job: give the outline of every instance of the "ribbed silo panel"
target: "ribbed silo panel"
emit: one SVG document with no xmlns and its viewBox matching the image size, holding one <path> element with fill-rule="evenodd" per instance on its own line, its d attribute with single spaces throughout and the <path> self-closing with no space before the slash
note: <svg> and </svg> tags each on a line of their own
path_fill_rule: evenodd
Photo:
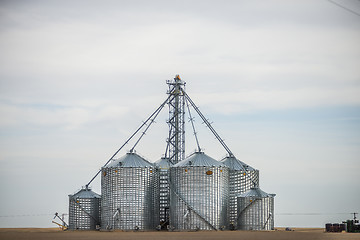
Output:
<svg viewBox="0 0 360 240">
<path fill-rule="evenodd" d="M 228 189 L 228 168 L 224 166 L 216 167 L 210 167 L 188 166 L 186 167 L 174 167 L 170 168 L 170 225 L 177 230 L 217 230 L 226 227 L 227 223 Z"/>
<path fill-rule="evenodd" d="M 238 206 L 238 223 L 237 228 L 240 230 L 274 230 L 274 199 L 273 195 L 269 194 L 266 196 L 239 196 L 237 200 Z"/>
<path fill-rule="evenodd" d="M 88 189 L 82 189 L 77 193 L 73 195 L 69 195 L 69 230 L 93 230 L 97 229 L 97 225 L 100 225 L 100 212 L 101 200 L 100 195 L 97 194 Z"/>
<path fill-rule="evenodd" d="M 159 187 L 158 180 L 158 172 L 155 168 L 149 167 L 112 167 L 108 168 L 103 168 L 102 173 L 102 229 L 113 229 L 132 230 L 136 229 L 143 230 L 150 230 L 155 228 L 159 223 L 159 216 L 158 205 L 159 207 L 158 192 Z"/>
</svg>

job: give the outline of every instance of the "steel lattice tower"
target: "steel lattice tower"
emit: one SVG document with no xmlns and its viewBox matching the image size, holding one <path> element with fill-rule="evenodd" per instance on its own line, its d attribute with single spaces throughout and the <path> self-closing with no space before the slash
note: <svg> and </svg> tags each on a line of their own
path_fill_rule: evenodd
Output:
<svg viewBox="0 0 360 240">
<path fill-rule="evenodd" d="M 184 95 L 185 82 L 181 80 L 179 75 L 175 76 L 174 80 L 166 80 L 169 87 L 168 94 L 171 95 L 169 103 L 169 117 L 168 121 L 169 129 L 168 148 L 169 158 L 172 163 L 175 164 L 179 162 L 185 158 L 185 119 L 184 121 L 185 113 L 185 93 Z"/>
</svg>

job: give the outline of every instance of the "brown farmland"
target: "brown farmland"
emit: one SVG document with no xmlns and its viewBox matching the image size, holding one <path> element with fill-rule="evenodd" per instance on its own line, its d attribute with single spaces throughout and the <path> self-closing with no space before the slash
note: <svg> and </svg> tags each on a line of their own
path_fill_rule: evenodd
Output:
<svg viewBox="0 0 360 240">
<path fill-rule="evenodd" d="M 44 239 L 59 240 L 73 240 L 83 239 L 90 240 L 108 240 L 112 239 L 123 240 L 182 240 L 190 239 L 199 240 L 230 240 L 234 239 L 249 240 L 261 240 L 265 239 L 274 240 L 285 240 L 289 239 L 294 240 L 338 240 L 360 240 L 360 233 L 325 233 L 323 228 L 310 228 L 296 229 L 293 231 L 285 231 L 281 229 L 273 231 L 220 231 L 178 232 L 128 232 L 116 231 L 110 232 L 88 231 L 62 231 L 57 229 L 47 228 L 0 228 L 0 240 L 40 240 Z"/>
</svg>

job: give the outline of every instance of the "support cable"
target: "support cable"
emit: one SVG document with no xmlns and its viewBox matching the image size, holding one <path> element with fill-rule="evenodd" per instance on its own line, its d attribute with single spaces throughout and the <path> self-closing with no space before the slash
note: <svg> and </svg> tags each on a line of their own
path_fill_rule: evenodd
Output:
<svg viewBox="0 0 360 240">
<path fill-rule="evenodd" d="M 188 94 L 184 91 L 183 92 L 185 96 L 186 100 L 188 100 L 192 106 L 204 122 L 206 125 L 214 135 L 216 138 L 228 153 L 229 155 L 229 157 L 235 157 L 234 155 L 224 141 L 220 136 L 215 130 L 210 123 L 201 112 L 199 109 L 191 99 Z M 253 186 L 258 186 L 256 183 L 248 173 L 249 172 L 241 163 L 240 165 L 242 169 L 245 173 L 245 177 L 249 178 L 249 180 L 255 185 Z"/>
<path fill-rule="evenodd" d="M 226 145 L 224 141 L 215 130 L 210 123 L 201 112 L 199 109 L 191 99 L 185 91 L 184 93 L 186 98 L 190 103 L 195 110 L 204 122 L 210 130 L 215 136 L 217 140 L 218 140 L 228 153 L 230 157 L 234 157 L 233 153 L 231 151 L 227 145 Z"/>
<path fill-rule="evenodd" d="M 103 166 L 104 167 L 111 161 L 126 144 L 141 130 L 154 115 L 158 113 L 159 109 L 162 109 L 165 104 L 169 101 L 172 96 L 170 94 L 169 97 L 153 112 L 141 125 L 125 142 L 110 158 Z M 90 181 L 86 185 L 86 189 L 88 189 L 88 187 L 92 182 L 99 174 L 101 172 L 101 168 Z"/>
<path fill-rule="evenodd" d="M 173 126 L 171 125 L 168 137 L 165 151 L 165 156 L 164 156 L 173 166 L 174 164 L 170 157 L 170 149 L 169 151 L 170 145 L 170 140 L 172 129 Z"/>
<path fill-rule="evenodd" d="M 167 141 L 165 152 L 165 158 L 167 158 L 168 154 L 167 156 L 168 152 L 170 143 L 170 138 L 172 126 L 170 128 L 168 137 L 166 143 Z M 170 156 L 170 153 L 169 154 Z"/>
<path fill-rule="evenodd" d="M 163 104 L 159 107 L 161 108 L 158 108 L 156 113 L 154 117 L 150 120 L 150 122 L 142 133 L 141 135 L 134 145 L 130 150 L 131 154 L 132 153 L 137 145 L 150 127 L 155 121 L 156 118 L 163 108 L 165 104 Z"/>
<path fill-rule="evenodd" d="M 194 124 L 194 119 L 191 114 L 189 104 L 187 99 L 186 98 L 186 103 L 188 111 L 189 117 L 189 122 L 191 122 L 193 130 L 194 137 L 195 137 L 199 153 L 200 151 L 201 153 L 201 147 L 200 147 L 198 139 L 196 130 Z"/>
<path fill-rule="evenodd" d="M 337 2 L 330 0 L 327 1 L 339 7 L 344 9 L 345 10 L 354 14 L 358 16 L 360 16 L 360 13 L 357 12 L 352 10 L 349 8 L 342 5 Z"/>
</svg>

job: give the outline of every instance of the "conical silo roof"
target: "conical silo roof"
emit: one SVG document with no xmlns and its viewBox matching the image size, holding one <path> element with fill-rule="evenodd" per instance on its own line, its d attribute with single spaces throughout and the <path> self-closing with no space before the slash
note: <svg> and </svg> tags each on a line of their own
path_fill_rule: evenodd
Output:
<svg viewBox="0 0 360 240">
<path fill-rule="evenodd" d="M 251 189 L 244 193 L 239 195 L 238 197 L 258 197 L 260 198 L 273 197 L 276 195 L 274 194 L 269 194 L 263 191 L 259 188 L 251 188 Z"/>
<path fill-rule="evenodd" d="M 140 167 L 138 168 L 147 167 L 153 167 L 154 165 L 142 157 L 135 153 L 128 153 L 122 157 L 118 159 L 115 159 L 106 166 L 107 167 Z"/>
<path fill-rule="evenodd" d="M 245 169 L 247 171 L 254 171 L 255 169 L 247 164 L 241 161 L 234 157 L 225 157 L 225 158 L 221 160 L 221 162 L 228 166 L 231 170 L 243 170 Z"/>
<path fill-rule="evenodd" d="M 169 158 L 163 157 L 162 158 L 154 163 L 155 165 L 156 166 L 160 168 L 161 169 L 169 169 L 173 164 L 171 163 Z"/>
<path fill-rule="evenodd" d="M 195 166 L 202 166 L 221 167 L 227 167 L 224 164 L 210 157 L 204 153 L 202 152 L 196 152 L 194 153 L 182 161 L 172 166 L 175 167 Z"/>
<path fill-rule="evenodd" d="M 70 198 L 75 198 L 73 199 L 78 198 L 100 198 L 102 197 L 98 194 L 94 192 L 90 189 L 88 188 L 84 188 L 86 189 L 82 189 L 76 193 L 72 195 L 69 195 Z"/>
</svg>

